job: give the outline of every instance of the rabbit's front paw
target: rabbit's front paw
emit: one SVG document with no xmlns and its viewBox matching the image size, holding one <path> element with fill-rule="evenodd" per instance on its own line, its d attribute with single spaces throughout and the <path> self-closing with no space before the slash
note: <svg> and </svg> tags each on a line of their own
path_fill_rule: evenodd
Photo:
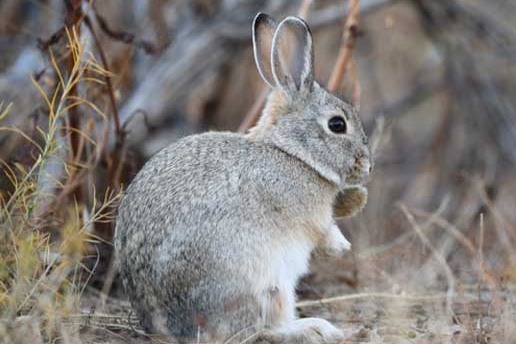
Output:
<svg viewBox="0 0 516 344">
<path fill-rule="evenodd" d="M 341 232 L 337 225 L 333 224 L 329 228 L 325 242 L 323 246 L 323 251 L 327 254 L 336 256 L 341 255 L 345 251 L 351 249 L 351 244 L 344 236 Z"/>
<path fill-rule="evenodd" d="M 337 218 L 347 217 L 351 217 L 362 210 L 367 202 L 368 192 L 366 188 L 362 186 L 356 186 L 344 190 L 339 193 L 335 201 L 334 208 L 334 216 Z"/>
</svg>

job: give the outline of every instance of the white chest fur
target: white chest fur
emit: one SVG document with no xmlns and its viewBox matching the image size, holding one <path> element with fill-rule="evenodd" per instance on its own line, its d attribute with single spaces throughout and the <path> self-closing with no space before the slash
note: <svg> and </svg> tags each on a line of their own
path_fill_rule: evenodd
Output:
<svg viewBox="0 0 516 344">
<path fill-rule="evenodd" d="M 310 256 L 314 245 L 308 241 L 297 240 L 279 249 L 276 253 L 271 262 L 271 282 L 279 287 L 283 286 L 290 290 L 294 289 L 300 277 L 308 273 Z"/>
<path fill-rule="evenodd" d="M 268 250 L 268 254 L 260 264 L 258 270 L 260 277 L 255 281 L 254 286 L 256 295 L 262 295 L 272 290 L 278 290 L 282 293 L 293 294 L 297 283 L 300 277 L 307 273 L 309 269 L 309 262 L 311 253 L 314 247 L 313 243 L 305 238 L 300 237 L 298 238 L 289 238 L 288 242 L 279 242 Z M 254 276 L 256 277 L 255 271 Z"/>
</svg>

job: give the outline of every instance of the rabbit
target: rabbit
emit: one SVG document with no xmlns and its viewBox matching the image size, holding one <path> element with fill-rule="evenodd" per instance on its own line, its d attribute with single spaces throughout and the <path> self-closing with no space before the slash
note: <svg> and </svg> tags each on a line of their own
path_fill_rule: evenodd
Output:
<svg viewBox="0 0 516 344">
<path fill-rule="evenodd" d="M 278 24 L 268 15 L 259 12 L 253 23 L 253 50 L 258 72 L 271 90 L 260 118 L 249 133 L 211 132 L 188 136 L 163 149 L 149 160 L 131 182 L 119 207 L 114 242 L 121 279 L 134 310 L 146 331 L 173 336 L 180 342 L 313 343 L 338 343 L 344 339 L 343 332 L 324 319 L 314 318 L 297 319 L 295 288 L 300 277 L 307 273 L 311 254 L 317 249 L 337 255 L 349 249 L 351 245 L 336 225 L 334 216 L 351 216 L 362 209 L 367 199 L 367 190 L 364 185 L 369 178 L 373 164 L 368 142 L 356 110 L 351 105 L 325 90 L 314 80 L 312 35 L 306 23 L 298 17 L 289 16 Z"/>
</svg>

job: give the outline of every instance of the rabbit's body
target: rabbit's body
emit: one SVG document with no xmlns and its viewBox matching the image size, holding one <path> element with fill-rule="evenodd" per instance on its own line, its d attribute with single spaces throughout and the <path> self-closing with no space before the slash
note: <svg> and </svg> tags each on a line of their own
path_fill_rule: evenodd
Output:
<svg viewBox="0 0 516 344">
<path fill-rule="evenodd" d="M 227 329 L 227 333 L 260 323 L 274 307 L 274 295 L 284 295 L 285 309 L 292 313 L 283 315 L 284 321 L 293 320 L 294 289 L 299 277 L 307 272 L 311 252 L 332 224 L 332 204 L 338 188 L 323 178 L 308 165 L 270 144 L 229 133 L 208 133 L 188 137 L 163 150 L 147 163 L 130 186 L 121 206 L 118 227 L 125 228 L 120 237 L 119 254 L 125 257 L 121 269 L 131 299 L 140 304 L 136 308 L 149 329 L 165 331 L 177 336 L 197 336 L 197 322 L 203 322 L 210 328 L 217 328 L 213 323 L 226 321 L 223 315 L 227 309 L 234 316 L 236 307 L 241 308 L 240 298 L 247 298 L 249 306 L 239 312 L 238 318 L 244 315 L 251 318 Z M 139 286 L 147 286 L 149 290 L 140 290 Z M 241 215 L 249 212 L 254 215 L 245 217 Z M 205 300 L 213 294 L 217 299 Z M 318 197 L 322 192 L 326 197 Z M 133 271 L 143 272 L 135 275 Z"/>
<path fill-rule="evenodd" d="M 253 340 L 274 343 L 334 343 L 343 339 L 341 331 L 326 321 L 318 318 L 296 319 L 295 302 L 295 287 L 299 278 L 308 271 L 308 263 L 313 250 L 338 253 L 351 247 L 334 222 L 333 215 L 350 216 L 361 210 L 366 200 L 367 192 L 361 185 L 371 173 L 372 160 L 366 137 L 357 114 L 353 107 L 327 92 L 313 80 L 312 45 L 309 29 L 303 21 L 294 17 L 287 18 L 277 26 L 270 17 L 259 13 L 253 25 L 253 41 L 258 69 L 265 82 L 273 88 L 259 122 L 249 135 L 225 133 L 206 133 L 185 138 L 159 152 L 145 165 L 132 182 L 119 209 L 115 242 L 122 280 L 132 304 L 145 328 L 149 331 L 173 335 L 179 339 L 224 342 L 233 338 L 237 343 L 260 330 Z M 280 51 L 288 34 L 296 44 L 291 65 Z"/>
</svg>

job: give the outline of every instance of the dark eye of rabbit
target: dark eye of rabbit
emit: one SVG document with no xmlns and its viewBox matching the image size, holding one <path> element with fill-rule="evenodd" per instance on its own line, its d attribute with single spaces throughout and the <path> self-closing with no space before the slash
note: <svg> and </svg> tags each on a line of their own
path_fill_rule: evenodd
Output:
<svg viewBox="0 0 516 344">
<path fill-rule="evenodd" d="M 347 126 L 345 121 L 342 117 L 338 116 L 337 116 L 330 118 L 328 122 L 328 126 L 331 131 L 339 134 L 346 133 L 347 129 Z"/>
</svg>

